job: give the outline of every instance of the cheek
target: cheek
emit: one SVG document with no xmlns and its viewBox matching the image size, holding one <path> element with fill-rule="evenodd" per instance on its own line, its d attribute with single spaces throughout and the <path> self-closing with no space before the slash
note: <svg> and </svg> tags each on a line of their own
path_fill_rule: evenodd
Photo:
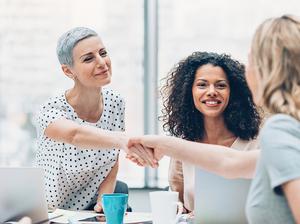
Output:
<svg viewBox="0 0 300 224">
<path fill-rule="evenodd" d="M 225 92 L 225 96 L 228 101 L 230 97 L 230 88 L 227 88 Z"/>
<path fill-rule="evenodd" d="M 109 57 L 107 57 L 106 60 L 106 64 L 111 70 L 111 61 Z"/>
<path fill-rule="evenodd" d="M 229 88 L 225 90 L 224 89 L 221 93 L 220 91 L 221 98 L 223 99 L 223 105 L 221 110 L 224 111 L 227 107 L 229 103 L 230 97 L 230 90 Z"/>
<path fill-rule="evenodd" d="M 106 64 L 109 70 L 110 75 L 112 75 L 112 71 L 111 62 L 110 58 L 108 57 L 106 61 Z"/>
<path fill-rule="evenodd" d="M 194 105 L 196 105 L 198 100 L 197 99 L 197 95 L 193 89 L 192 93 L 193 101 Z"/>
<path fill-rule="evenodd" d="M 196 108 L 198 108 L 202 106 L 201 99 L 204 94 L 204 91 L 201 91 L 201 90 L 197 88 L 193 88 L 192 90 L 193 102 Z"/>
<path fill-rule="evenodd" d="M 246 79 L 247 83 L 252 95 L 253 100 L 256 105 L 259 105 L 259 96 L 261 89 L 259 87 L 258 79 L 253 71 L 247 69 L 246 74 Z"/>
</svg>

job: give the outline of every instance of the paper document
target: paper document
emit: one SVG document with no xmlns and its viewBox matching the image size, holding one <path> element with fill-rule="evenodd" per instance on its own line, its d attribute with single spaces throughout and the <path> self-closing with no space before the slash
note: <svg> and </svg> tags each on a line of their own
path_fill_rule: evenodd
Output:
<svg viewBox="0 0 300 224">
<path fill-rule="evenodd" d="M 72 221 L 80 220 L 92 217 L 99 215 L 98 213 L 91 211 L 72 211 L 60 209 L 56 209 L 53 213 L 49 213 L 49 218 L 54 217 L 58 215 L 63 214 L 63 216 L 56 219 L 51 220 L 52 222 L 61 223 L 65 223 L 63 224 L 69 223 L 70 219 Z M 143 222 L 151 221 L 152 220 L 151 213 L 128 212 L 127 212 L 124 218 L 124 224 L 136 223 Z M 98 224 L 102 223 L 103 222 L 99 222 Z"/>
</svg>

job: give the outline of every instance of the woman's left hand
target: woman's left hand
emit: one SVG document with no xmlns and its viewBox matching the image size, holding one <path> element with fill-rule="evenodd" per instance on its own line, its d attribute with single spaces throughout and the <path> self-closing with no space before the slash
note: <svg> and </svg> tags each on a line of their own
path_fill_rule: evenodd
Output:
<svg viewBox="0 0 300 224">
<path fill-rule="evenodd" d="M 17 224 L 31 224 L 32 222 L 32 220 L 28 217 L 23 217 L 22 219 L 17 222 Z"/>
<path fill-rule="evenodd" d="M 102 203 L 101 199 L 98 199 L 96 205 L 94 207 L 94 211 L 98 213 L 104 212 L 103 211 Z"/>
</svg>

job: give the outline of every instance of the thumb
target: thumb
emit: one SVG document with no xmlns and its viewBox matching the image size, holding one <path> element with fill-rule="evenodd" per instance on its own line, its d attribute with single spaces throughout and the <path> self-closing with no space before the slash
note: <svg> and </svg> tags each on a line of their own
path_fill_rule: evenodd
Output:
<svg viewBox="0 0 300 224">
<path fill-rule="evenodd" d="M 156 149 L 154 149 L 154 156 L 157 161 L 158 161 L 162 159 L 164 155 L 161 151 L 160 153 L 160 150 Z"/>
<path fill-rule="evenodd" d="M 94 207 L 94 211 L 98 213 L 102 212 L 103 208 L 102 209 L 102 204 L 99 200 L 96 205 Z"/>
</svg>

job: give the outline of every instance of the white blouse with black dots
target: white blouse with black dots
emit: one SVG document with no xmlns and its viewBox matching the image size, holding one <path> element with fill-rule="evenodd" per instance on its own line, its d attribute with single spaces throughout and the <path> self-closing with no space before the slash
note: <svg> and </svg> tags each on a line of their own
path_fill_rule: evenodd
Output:
<svg viewBox="0 0 300 224">
<path fill-rule="evenodd" d="M 44 131 L 49 124 L 57 119 L 64 117 L 79 124 L 84 124 L 94 126 L 105 130 L 116 131 L 124 131 L 124 120 L 125 104 L 123 98 L 119 95 L 108 89 L 102 89 L 104 108 L 101 118 L 95 123 L 89 123 L 79 118 L 73 108 L 67 102 L 64 93 L 56 97 L 49 99 L 41 108 L 38 112 L 35 119 L 38 141 L 38 147 L 36 159 L 37 165 L 45 170 L 45 179 L 47 203 L 50 208 L 58 208 L 76 210 L 81 210 L 86 208 L 96 202 L 98 189 L 99 186 L 106 177 L 114 165 L 118 157 L 119 149 L 103 150 L 89 149 L 77 149 L 76 146 L 55 141 L 45 136 Z"/>
</svg>

